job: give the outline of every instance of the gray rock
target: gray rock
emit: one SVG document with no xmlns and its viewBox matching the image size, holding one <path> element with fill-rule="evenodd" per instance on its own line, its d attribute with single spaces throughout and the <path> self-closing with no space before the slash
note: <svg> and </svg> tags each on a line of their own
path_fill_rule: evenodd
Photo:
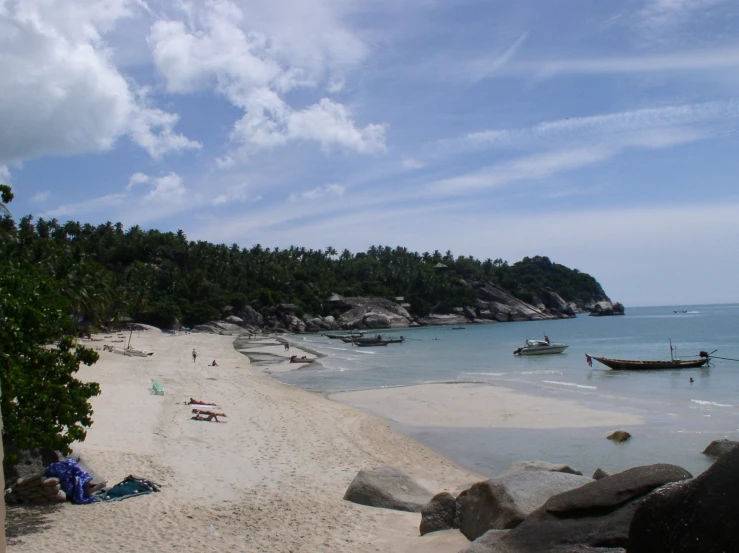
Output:
<svg viewBox="0 0 739 553">
<path fill-rule="evenodd" d="M 563 313 L 567 311 L 567 304 L 556 292 L 549 290 L 541 290 L 541 298 L 546 308 L 556 312 L 560 312 Z"/>
<path fill-rule="evenodd" d="M 502 538 L 510 531 L 508 530 L 493 529 L 488 531 L 480 537 L 475 540 L 466 548 L 460 551 L 459 553 L 487 553 L 495 550 L 494 548 Z"/>
<path fill-rule="evenodd" d="M 733 450 L 739 443 L 739 442 L 733 441 L 726 439 L 719 440 L 715 440 L 710 443 L 702 453 L 709 456 L 714 457 L 720 457 Z"/>
<path fill-rule="evenodd" d="M 232 315 L 227 317 L 224 320 L 229 323 L 232 324 L 239 326 L 242 326 L 244 322 L 241 318 Z"/>
<path fill-rule="evenodd" d="M 558 472 L 578 475 L 582 476 L 582 472 L 572 468 L 568 465 L 564 464 L 555 464 L 544 461 L 523 461 L 512 464 L 502 475 L 506 475 L 523 471 L 539 471 Z"/>
<path fill-rule="evenodd" d="M 477 316 L 474 310 L 470 307 L 467 306 L 463 308 L 463 315 L 469 319 L 473 320 L 473 319 L 477 318 Z"/>
<path fill-rule="evenodd" d="M 264 317 L 258 312 L 250 306 L 246 306 L 239 314 L 240 318 L 247 324 L 260 327 L 264 325 Z"/>
<path fill-rule="evenodd" d="M 521 471 L 477 483 L 460 494 L 457 499 L 457 522 L 461 532 L 470 540 L 476 539 L 491 529 L 507 529 L 514 528 L 524 520 L 528 515 L 546 502 L 550 497 L 592 482 L 588 477 L 540 470 L 536 471 Z"/>
<path fill-rule="evenodd" d="M 432 494 L 414 481 L 404 472 L 398 469 L 390 467 L 380 467 L 373 469 L 364 469 L 359 472 L 346 491 L 343 499 L 356 503 L 371 506 L 413 512 L 421 512 L 423 508 L 432 498 Z"/>
<path fill-rule="evenodd" d="M 463 325 L 469 322 L 467 318 L 463 315 L 451 314 L 430 314 L 418 320 L 424 325 L 431 326 L 456 325 Z"/>
<path fill-rule="evenodd" d="M 595 480 L 600 480 L 607 477 L 612 476 L 614 473 L 605 470 L 601 468 L 597 468 L 592 477 Z"/>
<path fill-rule="evenodd" d="M 739 551 L 739 452 L 739 448 L 734 448 L 722 456 L 705 472 L 693 479 L 660 489 L 649 495 L 640 505 L 633 518 L 629 532 L 629 553 L 725 553 Z"/>
<path fill-rule="evenodd" d="M 420 527 L 420 533 L 422 536 L 428 533 L 437 531 L 450 529 L 454 528 L 454 524 L 456 511 L 456 500 L 454 496 L 447 492 L 441 492 L 433 497 L 421 510 L 422 517 Z"/>
<path fill-rule="evenodd" d="M 362 319 L 363 327 L 372 329 L 385 328 L 390 328 L 391 324 L 390 320 L 388 316 L 384 314 L 375 312 L 366 313 Z"/>
<path fill-rule="evenodd" d="M 617 430 L 607 437 L 607 439 L 617 442 L 624 442 L 630 439 L 631 435 L 627 432 L 622 430 Z"/>
<path fill-rule="evenodd" d="M 500 539 L 489 551 L 499 553 L 597 552 L 608 551 L 599 548 L 618 548 L 627 546 L 629 538 L 629 526 L 634 513 L 645 496 L 654 489 L 670 482 L 688 479 L 692 476 L 681 467 L 659 464 L 634 468 L 588 484 L 552 497 L 541 507 L 527 517 L 525 521 Z"/>
<path fill-rule="evenodd" d="M 359 328 L 366 328 L 366 315 L 373 315 L 367 320 L 372 324 L 383 324 L 372 328 L 407 328 L 412 320 L 407 310 L 398 304 L 382 298 L 349 297 L 342 300 L 341 305 L 349 309 L 342 314 L 339 321 L 341 327 L 346 329 Z M 373 316 L 378 315 L 385 317 L 387 322 Z"/>
</svg>

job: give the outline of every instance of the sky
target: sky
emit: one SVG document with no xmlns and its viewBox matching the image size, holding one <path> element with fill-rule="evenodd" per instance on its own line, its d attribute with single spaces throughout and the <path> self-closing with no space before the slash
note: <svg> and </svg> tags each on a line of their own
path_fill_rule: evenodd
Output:
<svg viewBox="0 0 739 553">
<path fill-rule="evenodd" d="M 333 248 L 358 251 L 377 244 L 514 261 L 538 254 L 595 276 L 612 299 L 628 306 L 739 302 L 739 132 L 739 4 L 734 0 L 515 0 L 0 0 L 0 180 L 14 187 L 13 214 L 101 224 L 110 221 L 167 231 L 182 229 L 190 239 L 245 246 Z"/>
</svg>

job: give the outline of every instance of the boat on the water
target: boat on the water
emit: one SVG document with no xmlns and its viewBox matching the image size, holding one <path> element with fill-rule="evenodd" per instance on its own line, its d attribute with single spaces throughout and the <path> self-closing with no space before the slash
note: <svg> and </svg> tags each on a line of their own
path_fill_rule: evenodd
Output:
<svg viewBox="0 0 739 553">
<path fill-rule="evenodd" d="M 387 346 L 391 342 L 387 340 L 386 340 L 372 340 L 374 341 L 362 342 L 355 342 L 356 346 L 363 347 Z"/>
<path fill-rule="evenodd" d="M 695 368 L 702 367 L 710 361 L 709 355 L 702 356 L 697 359 L 691 359 L 687 360 L 675 359 L 664 361 L 640 360 L 631 360 L 615 359 L 593 356 L 585 354 L 589 365 L 592 366 L 592 360 L 595 360 L 615 370 L 645 370 L 668 369 Z"/>
<path fill-rule="evenodd" d="M 293 355 L 290 359 L 290 363 L 311 363 L 315 361 L 315 358 L 308 358 L 305 356 L 299 358 L 297 355 Z"/>
<path fill-rule="evenodd" d="M 626 360 L 592 356 L 586 353 L 585 355 L 587 363 L 591 368 L 593 359 L 615 370 L 647 370 L 670 369 L 693 368 L 701 367 L 709 363 L 711 356 L 716 350 L 709 353 L 705 351 L 700 351 L 696 359 L 680 359 L 675 357 L 676 348 L 672 344 L 671 339 L 669 345 L 671 358 L 669 361 L 637 360 Z"/>
<path fill-rule="evenodd" d="M 527 339 L 524 346 L 521 347 L 514 351 L 514 355 L 540 355 L 561 353 L 569 347 L 567 344 L 551 343 L 547 337 L 543 340 L 533 340 Z"/>
<path fill-rule="evenodd" d="M 363 332 L 355 334 L 340 335 L 332 334 L 325 334 L 325 336 L 331 339 L 343 339 L 360 338 L 364 336 Z"/>
</svg>

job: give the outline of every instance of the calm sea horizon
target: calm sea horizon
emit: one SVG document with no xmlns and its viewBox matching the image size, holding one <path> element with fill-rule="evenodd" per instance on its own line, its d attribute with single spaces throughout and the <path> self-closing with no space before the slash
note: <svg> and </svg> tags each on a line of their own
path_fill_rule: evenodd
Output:
<svg viewBox="0 0 739 553">
<path fill-rule="evenodd" d="M 640 465 L 661 462 L 680 465 L 696 474 L 708 467 L 711 461 L 700 453 L 712 440 L 722 438 L 739 439 L 739 362 L 715 359 L 708 368 L 649 371 L 614 371 L 594 361 L 592 369 L 586 362 L 585 354 L 626 359 L 670 359 L 670 340 L 676 357 L 690 358 L 702 351 L 715 351 L 716 356 L 739 359 L 739 304 L 725 305 L 688 305 L 628 308 L 625 316 L 603 317 L 580 315 L 576 319 L 476 325 L 466 325 L 464 331 L 440 326 L 377 332 L 385 335 L 406 336 L 406 343 L 380 348 L 359 348 L 319 335 L 302 335 L 291 337 L 292 342 L 322 354 L 319 365 L 272 375 L 285 383 L 328 395 L 337 392 L 424 384 L 468 382 L 477 386 L 503 386 L 534 396 L 558 398 L 601 409 L 638 414 L 646 421 L 643 425 L 622 428 L 634 436 L 628 443 L 616 444 L 604 439 L 610 428 L 541 430 L 406 426 L 390 421 L 393 428 L 410 436 L 461 465 L 490 476 L 503 472 L 512 462 L 536 459 L 569 464 L 587 474 L 599 467 L 616 471 Z M 519 357 L 512 354 L 527 339 L 541 339 L 546 333 L 553 342 L 570 344 L 563 354 Z"/>
</svg>

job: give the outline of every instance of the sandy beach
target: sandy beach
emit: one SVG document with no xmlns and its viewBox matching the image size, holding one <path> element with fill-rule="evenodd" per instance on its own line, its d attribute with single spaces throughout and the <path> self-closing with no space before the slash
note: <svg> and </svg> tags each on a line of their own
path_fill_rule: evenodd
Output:
<svg viewBox="0 0 739 553">
<path fill-rule="evenodd" d="M 10 509 L 10 526 L 34 526 L 37 530 L 9 540 L 13 552 L 148 552 L 171 551 L 200 553 L 204 551 L 243 552 L 456 552 L 468 542 L 456 530 L 418 537 L 419 515 L 354 505 L 341 498 L 359 469 L 387 465 L 404 469 L 431 491 L 458 490 L 482 477 L 459 467 L 403 435 L 389 430 L 387 421 L 314 394 L 279 383 L 266 374 L 265 370 L 285 370 L 283 363 L 256 367 L 232 347 L 234 337 L 200 334 L 172 336 L 156 331 L 134 332 L 132 346 L 154 352 L 152 357 L 127 357 L 102 350 L 98 364 L 80 369 L 79 378 L 100 382 L 103 394 L 93 399 L 94 423 L 85 442 L 75 448 L 92 467 L 113 485 L 132 473 L 162 484 L 162 492 L 118 502 L 77 506 L 68 503 L 58 507 Z M 193 421 L 186 401 L 191 397 L 216 403 L 227 416 L 224 423 Z M 286 351 L 272 339 L 263 338 L 255 351 L 288 357 L 300 350 Z M 152 377 L 166 389 L 163 396 L 150 394 Z M 112 339 L 88 343 L 99 349 Z M 195 363 L 191 357 L 193 347 L 201 354 Z M 218 366 L 208 366 L 216 358 Z"/>
</svg>

